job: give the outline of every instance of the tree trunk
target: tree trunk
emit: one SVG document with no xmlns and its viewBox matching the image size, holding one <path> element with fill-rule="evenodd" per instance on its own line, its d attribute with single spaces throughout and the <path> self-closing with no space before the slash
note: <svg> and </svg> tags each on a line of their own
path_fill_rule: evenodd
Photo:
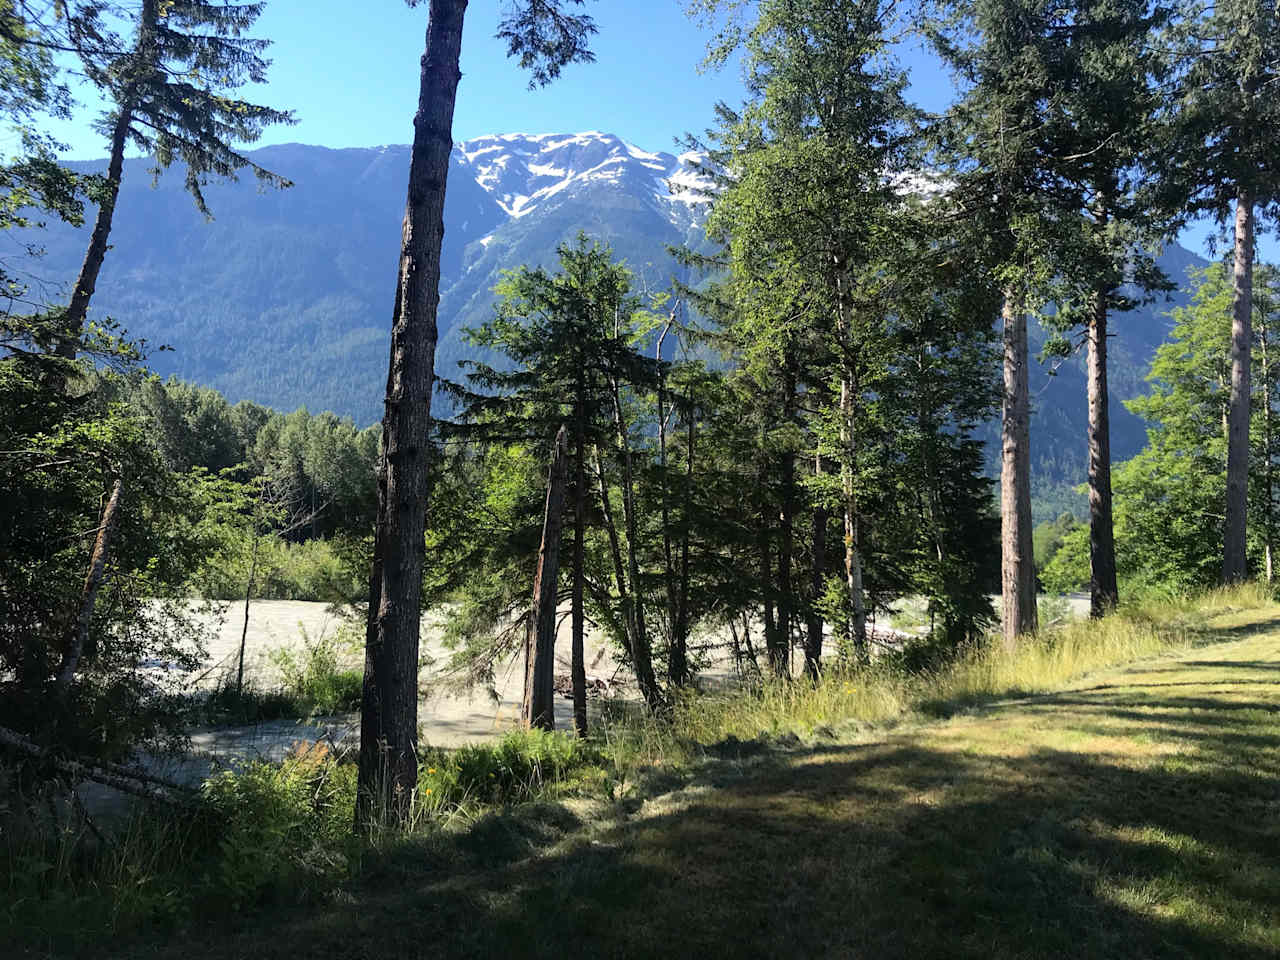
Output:
<svg viewBox="0 0 1280 960">
<path fill-rule="evenodd" d="M 664 576 L 667 599 L 667 618 L 669 645 L 668 654 L 668 678 L 671 686 L 682 686 L 687 680 L 687 660 L 682 637 L 677 634 L 678 609 L 679 603 L 672 545 L 669 496 L 667 445 L 666 367 L 662 355 L 663 344 L 674 319 L 674 311 L 657 339 L 655 351 L 658 368 L 657 412 L 658 426 L 661 523 L 664 561 Z"/>
<path fill-rule="evenodd" d="M 846 650 L 859 662 L 867 661 L 866 612 L 855 475 L 857 452 L 857 438 L 854 411 L 856 400 L 856 372 L 850 344 L 850 308 L 842 263 L 836 259 L 837 318 L 842 364 L 840 391 L 841 474 L 844 512 L 845 582 L 848 607 L 848 619 L 846 627 Z"/>
<path fill-rule="evenodd" d="M 555 438 L 549 471 L 543 530 L 533 589 L 533 597 L 526 642 L 526 667 L 522 717 L 523 726 L 554 730 L 554 662 L 557 619 L 557 586 L 560 542 L 567 478 L 566 428 L 561 426 Z"/>
<path fill-rule="evenodd" d="M 778 642 L 772 652 L 771 665 L 778 676 L 789 676 L 789 668 L 793 599 L 791 579 L 792 555 L 794 548 L 794 454 L 788 451 L 783 454 L 781 465 L 781 497 L 779 519 L 779 553 L 777 566 L 778 596 Z"/>
<path fill-rule="evenodd" d="M 646 628 L 637 554 L 638 527 L 634 495 L 632 460 L 627 427 L 623 414 L 618 382 L 615 378 L 611 384 L 615 426 L 623 470 L 623 505 L 627 542 L 628 579 L 630 583 L 629 615 L 634 625 L 632 656 L 640 692 L 651 710 L 660 706 L 660 697 L 651 658 L 651 648 Z"/>
<path fill-rule="evenodd" d="M 1274 470 L 1273 455 L 1272 400 L 1273 390 L 1268 351 L 1269 339 L 1268 318 L 1264 316 L 1260 329 L 1261 369 L 1263 384 L 1263 403 L 1262 407 L 1264 438 L 1264 510 L 1264 551 L 1265 577 L 1268 584 L 1274 581 Z"/>
<path fill-rule="evenodd" d="M 766 655 L 771 666 L 775 660 L 775 647 L 777 643 L 777 631 L 773 590 L 772 529 L 766 482 L 767 467 L 762 449 L 757 479 L 759 499 L 759 522 L 757 532 L 757 544 L 759 559 L 759 573 L 763 610 Z"/>
<path fill-rule="evenodd" d="M 418 647 L 426 507 L 430 465 L 430 428 L 445 189 L 452 143 L 451 128 L 458 83 L 460 46 L 466 0 L 431 0 L 429 11 L 403 229 L 382 436 L 378 520 L 371 584 L 361 728 L 357 825 L 369 826 L 381 816 L 401 824 L 409 817 L 417 781 Z"/>
<path fill-rule="evenodd" d="M 596 463 L 596 470 L 603 525 L 609 545 L 616 586 L 620 600 L 626 610 L 629 595 L 619 536 L 609 500 L 608 487 L 602 462 L 597 454 Z M 629 660 L 634 664 L 633 651 L 633 624 L 624 616 L 623 644 L 624 652 Z"/>
<path fill-rule="evenodd" d="M 624 565 L 620 540 L 609 499 L 608 487 L 602 462 L 597 457 L 596 468 L 603 523 L 609 545 L 619 599 L 624 609 L 623 628 L 623 649 L 637 676 L 637 681 L 647 705 L 655 709 L 659 704 L 656 677 L 650 659 L 641 659 L 648 669 L 638 666 L 636 654 L 637 644 L 635 623 L 630 614 L 633 588 L 629 588 L 627 575 Z M 687 583 L 687 558 L 686 554 L 685 578 Z"/>
<path fill-rule="evenodd" d="M 817 681 L 820 672 L 823 636 L 823 619 L 816 606 L 824 594 L 826 561 L 825 552 L 825 541 L 828 516 L 826 508 L 819 503 L 814 506 L 812 521 L 811 602 L 811 606 L 807 629 L 807 640 L 805 648 L 805 670 L 811 679 Z M 816 454 L 814 460 L 815 476 L 822 476 L 822 459 L 820 454 Z"/>
<path fill-rule="evenodd" d="M 1088 330 L 1088 442 L 1089 454 L 1088 473 L 1090 516 L 1091 616 L 1098 619 L 1118 605 L 1118 593 L 1113 524 L 1107 364 L 1107 290 L 1095 290 Z"/>
<path fill-rule="evenodd" d="M 689 680 L 689 672 L 687 656 L 687 642 L 689 630 L 690 549 L 691 525 L 686 519 L 682 533 L 680 570 L 677 597 L 677 608 L 675 634 L 680 657 L 683 682 Z M 687 435 L 686 491 L 692 491 L 695 454 L 695 418 L 692 408 L 688 412 Z"/>
<path fill-rule="evenodd" d="M 1001 520 L 1002 544 L 1002 621 L 1005 647 L 1012 650 L 1021 634 L 1034 632 L 1038 627 L 1031 521 L 1029 425 L 1030 406 L 1026 317 L 1014 292 L 1006 290 L 1003 309 L 1004 343 L 1004 392 L 1002 422 Z"/>
<path fill-rule="evenodd" d="M 1236 215 L 1233 281 L 1233 317 L 1231 351 L 1231 385 L 1228 424 L 1227 485 L 1224 535 L 1223 578 L 1225 583 L 1239 582 L 1247 578 L 1246 538 L 1247 499 L 1249 456 L 1249 429 L 1251 405 L 1252 282 L 1254 249 L 1254 199 L 1250 191 L 1242 188 L 1238 194 Z"/>
<path fill-rule="evenodd" d="M 580 391 L 575 404 L 574 548 L 572 566 L 571 613 L 571 685 L 573 704 L 573 718 L 575 733 L 580 739 L 588 735 L 584 640 L 585 622 L 584 599 L 586 498 L 585 483 L 586 428 L 585 415 L 585 398 Z"/>
<path fill-rule="evenodd" d="M 104 192 L 100 199 L 89 243 L 63 321 L 64 334 L 55 347 L 55 355 L 68 359 L 74 359 L 77 353 L 77 345 L 85 327 L 88 311 L 108 248 L 115 207 L 121 186 L 124 154 L 129 126 L 132 120 L 132 103 L 127 100 L 120 106 L 120 113 L 112 129 L 108 167 Z"/>
<path fill-rule="evenodd" d="M 247 641 L 247 632 L 250 620 L 250 606 L 255 580 L 261 540 L 263 519 L 261 515 L 267 496 L 267 483 L 264 477 L 252 519 L 253 525 L 253 538 L 251 554 L 251 562 L 246 584 L 241 639 L 239 644 L 236 689 L 237 700 L 242 699 L 244 671 Z"/>
<path fill-rule="evenodd" d="M 116 479 L 107 503 L 103 511 L 84 584 L 75 622 L 69 633 L 65 652 L 54 683 L 55 696 L 60 699 L 65 697 L 79 665 L 86 644 L 99 589 L 103 581 L 112 537 L 117 520 L 122 487 L 121 479 Z"/>
<path fill-rule="evenodd" d="M 795 452 L 788 448 L 782 452 L 780 466 L 779 556 L 777 570 L 778 592 L 778 641 L 771 664 L 777 676 L 785 677 L 790 675 L 791 645 L 794 598 L 792 591 L 792 568 L 794 545 Z M 784 378 L 784 416 L 788 425 L 793 421 L 795 402 L 795 377 L 788 371 Z"/>
<path fill-rule="evenodd" d="M 250 605 L 255 581 L 261 536 L 258 524 L 260 519 L 254 518 L 255 527 L 251 555 L 251 563 L 247 578 L 243 613 L 242 634 L 239 646 L 237 671 L 236 690 L 237 700 L 241 699 L 243 695 L 243 684 L 247 637 L 247 632 L 250 620 Z"/>
</svg>

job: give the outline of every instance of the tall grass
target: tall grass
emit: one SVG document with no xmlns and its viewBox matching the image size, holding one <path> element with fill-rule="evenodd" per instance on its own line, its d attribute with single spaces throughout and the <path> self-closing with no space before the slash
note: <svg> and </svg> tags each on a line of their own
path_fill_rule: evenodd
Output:
<svg viewBox="0 0 1280 960">
<path fill-rule="evenodd" d="M 11 941 L 73 949 L 89 946 L 106 934 L 125 935 L 136 929 L 174 926 L 280 902 L 327 896 L 358 873 L 367 855 L 396 845 L 440 838 L 443 828 L 461 828 L 503 808 L 553 797 L 606 779 L 607 760 L 598 747 L 561 733 L 515 732 L 496 742 L 471 745 L 452 751 L 429 748 L 423 751 L 408 831 L 385 829 L 357 838 L 353 832 L 357 782 L 356 765 L 321 743 L 298 742 L 281 763 L 255 762 L 218 772 L 203 783 L 198 802 L 181 811 L 159 807 L 136 808 L 99 836 L 60 800 L 48 804 L 21 799 L 13 785 L 0 778 L 0 943 Z"/>
<path fill-rule="evenodd" d="M 392 831 L 358 841 L 352 834 L 356 785 L 356 767 L 321 744 L 299 744 L 281 764 L 258 763 L 220 773 L 205 782 L 200 804 L 182 816 L 156 809 L 139 811 L 103 841 L 70 818 L 40 814 L 45 805 L 24 803 L 0 776 L 0 923 L 25 943 L 84 943 L 142 926 L 175 925 L 282 898 L 329 895 L 361 870 L 365 856 L 383 846 L 442 837 L 441 828 L 467 826 L 502 808 L 585 790 L 618 799 L 657 768 L 682 765 L 724 741 L 847 733 L 853 728 L 884 728 L 995 699 L 1055 690 L 1094 670 L 1167 652 L 1222 635 L 1212 621 L 1221 614 L 1268 606 L 1273 600 L 1262 586 L 1248 585 L 1198 596 L 1131 604 L 1105 620 L 1061 623 L 1007 651 L 997 642 L 929 672 L 912 674 L 888 662 L 857 670 L 830 669 L 819 682 L 770 680 L 742 690 L 681 695 L 665 716 L 656 717 L 619 703 L 608 707 L 596 739 L 585 743 L 566 734 L 516 733 L 492 743 L 422 753 L 410 836 Z"/>
<path fill-rule="evenodd" d="M 286 718 L 309 718 L 358 710 L 362 696 L 363 670 L 359 665 L 358 652 L 363 636 L 354 624 L 345 623 L 335 632 L 321 631 L 313 636 L 299 623 L 302 642 L 299 647 L 282 647 L 269 651 L 268 658 L 278 675 L 278 684 L 266 685 L 250 674 L 242 686 L 237 686 L 234 666 L 228 668 L 216 686 L 205 694 L 200 703 L 200 717 L 204 722 L 216 724 L 250 724 Z"/>
<path fill-rule="evenodd" d="M 855 669 L 830 668 L 817 684 L 769 678 L 748 689 L 712 694 L 692 694 L 676 700 L 668 737 L 687 744 L 713 744 L 732 737 L 740 740 L 789 735 L 809 736 L 852 726 L 888 727 L 910 719 L 945 713 L 995 699 L 1050 691 L 1092 671 L 1185 647 L 1204 637 L 1213 618 L 1233 611 L 1262 608 L 1274 601 L 1266 585 L 1250 583 L 1195 595 L 1137 601 L 1100 620 L 1063 621 L 1023 640 L 1011 651 L 995 640 L 934 670 L 909 674 L 888 663 Z"/>
</svg>

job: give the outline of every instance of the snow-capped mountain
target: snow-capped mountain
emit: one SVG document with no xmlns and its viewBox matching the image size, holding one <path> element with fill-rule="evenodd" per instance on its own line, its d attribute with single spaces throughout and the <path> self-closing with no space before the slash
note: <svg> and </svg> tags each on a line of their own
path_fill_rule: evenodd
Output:
<svg viewBox="0 0 1280 960">
<path fill-rule="evenodd" d="M 689 165 L 698 159 L 698 154 L 686 153 L 679 156 L 646 151 L 613 135 L 593 131 L 576 134 L 509 134 L 485 136 L 461 143 L 454 148 L 454 163 L 494 197 L 509 217 L 525 217 L 553 198 L 609 186 L 638 197 L 649 197 L 676 222 L 687 220 L 689 210 L 705 201 L 693 188 L 700 186 Z"/>
<path fill-rule="evenodd" d="M 116 318 L 134 335 L 175 349 L 151 356 L 153 368 L 222 389 L 232 399 L 246 398 L 281 408 L 333 409 L 368 424 L 379 417 L 409 157 L 407 145 L 340 150 L 286 143 L 251 152 L 254 161 L 293 180 L 291 190 L 259 192 L 251 181 L 210 185 L 204 190 L 215 220 L 207 223 L 183 192 L 183 171 L 168 171 L 153 190 L 146 159 L 128 160 L 108 255 L 97 288 L 93 311 Z M 445 377 L 458 375 L 457 360 L 472 352 L 463 332 L 492 316 L 494 287 L 502 271 L 528 265 L 554 266 L 556 247 L 582 232 L 612 247 L 650 289 L 666 286 L 677 269 L 666 247 L 702 241 L 703 198 L 686 188 L 700 185 L 685 156 L 649 151 L 606 132 L 488 135 L 454 145 L 448 180 L 439 321 L 438 369 Z M 29 270 L 54 297 L 75 276 L 89 229 L 58 227 L 35 238 L 0 235 L 0 257 L 20 257 L 18 241 L 36 239 L 48 253 Z M 74 165 L 100 171 L 103 162 Z"/>
<path fill-rule="evenodd" d="M 253 151 L 254 161 L 293 180 L 291 190 L 259 192 L 251 181 L 207 186 L 205 193 L 216 220 L 206 223 L 183 191 L 183 170 L 170 170 L 153 190 L 146 159 L 129 160 L 93 311 L 120 321 L 132 336 L 174 348 L 151 355 L 152 368 L 222 390 L 233 400 L 248 399 L 287 410 L 302 406 L 350 415 L 363 425 L 379 418 L 385 381 L 390 320 L 409 160 L 407 145 L 344 150 L 289 144 Z M 503 272 L 524 265 L 554 267 L 557 246 L 582 233 L 611 246 L 647 290 L 664 290 L 679 270 L 666 248 L 704 243 L 705 187 L 682 156 L 647 150 L 604 132 L 570 134 L 500 134 L 458 143 L 453 150 L 446 200 L 437 371 L 449 379 L 459 376 L 458 361 L 475 353 L 464 332 L 493 316 L 493 288 Z M 1079 364 L 1067 364 L 1053 378 L 1035 368 L 1037 473 L 1074 483 L 1083 476 L 1084 394 Z M 1118 402 L 1141 391 L 1148 361 L 1167 329 L 1161 303 L 1126 316 L 1111 351 L 1113 453 L 1122 458 L 1142 446 L 1143 424 Z M 83 256 L 88 231 L 58 227 L 36 236 L 0 231 L 0 254 L 9 269 L 17 268 L 29 240 L 49 251 L 26 271 L 55 303 L 64 293 Z M 1164 254 L 1169 275 L 1180 282 L 1196 258 L 1174 246 Z M 923 193 L 926 186 L 906 178 L 904 188 Z M 88 163 L 78 167 L 100 171 L 106 163 Z"/>
</svg>

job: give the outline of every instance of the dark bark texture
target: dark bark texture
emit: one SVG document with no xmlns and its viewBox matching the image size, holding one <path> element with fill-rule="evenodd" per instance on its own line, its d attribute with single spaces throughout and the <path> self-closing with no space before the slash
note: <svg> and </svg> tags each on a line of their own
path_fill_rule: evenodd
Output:
<svg viewBox="0 0 1280 960">
<path fill-rule="evenodd" d="M 1004 392 L 1002 419 L 1001 519 L 1002 535 L 1002 619 L 1004 643 L 1009 647 L 1015 646 L 1018 636 L 1037 630 L 1037 616 L 1031 516 L 1029 422 L 1030 413 L 1027 326 L 1026 317 L 1013 293 L 1006 293 L 1003 310 Z"/>
<path fill-rule="evenodd" d="M 1088 330 L 1088 476 L 1090 513 L 1091 617 L 1100 617 L 1116 607 L 1119 601 L 1114 540 L 1107 365 L 1107 327 L 1108 323 L 1106 291 L 1098 290 L 1095 294 Z"/>
<path fill-rule="evenodd" d="M 79 339 L 83 333 L 90 305 L 108 248 L 114 213 L 122 180 L 124 152 L 129 125 L 132 119 L 131 106 L 127 103 L 122 106 L 112 132 L 105 193 L 101 198 L 88 245 L 63 321 L 64 334 L 55 348 L 56 355 L 68 359 L 75 359 Z"/>
<path fill-rule="evenodd" d="M 554 663 L 557 617 L 557 588 L 560 544 L 567 480 L 567 430 L 562 426 L 556 436 L 551 461 L 541 543 L 533 588 L 533 598 L 526 644 L 526 666 L 522 721 L 525 726 L 554 730 Z"/>
<path fill-rule="evenodd" d="M 408 815 L 417 779 L 418 656 L 425 520 L 430 462 L 430 407 L 434 373 L 444 203 L 449 159 L 452 147 L 451 128 L 458 83 L 460 47 L 466 0 L 431 0 L 421 73 L 394 311 L 378 485 L 379 503 L 371 586 L 361 724 L 358 823 L 369 824 L 378 814 L 400 822 Z"/>
</svg>

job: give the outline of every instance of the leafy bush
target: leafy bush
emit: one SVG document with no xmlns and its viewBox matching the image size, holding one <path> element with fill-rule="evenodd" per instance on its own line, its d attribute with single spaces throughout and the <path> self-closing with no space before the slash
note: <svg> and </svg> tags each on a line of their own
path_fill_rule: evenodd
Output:
<svg viewBox="0 0 1280 960">
<path fill-rule="evenodd" d="M 297 715 L 304 716 L 336 713 L 358 708 L 361 700 L 364 670 L 350 665 L 352 658 L 351 652 L 362 638 L 357 638 L 355 626 L 345 625 L 333 634 L 322 632 L 313 639 L 302 627 L 303 641 L 301 652 L 288 648 L 280 648 L 270 653 L 270 660 L 280 673 L 283 693 L 296 704 Z"/>
<path fill-rule="evenodd" d="M 1057 548 L 1044 568 L 1040 570 L 1040 577 L 1044 587 L 1049 593 L 1068 593 L 1087 588 L 1090 578 L 1089 527 L 1078 524 L 1063 535 Z"/>
<path fill-rule="evenodd" d="M 0 362 L 0 478 L 0 636 L 0 724 L 76 755 L 115 760 L 126 758 L 136 749 L 161 750 L 181 741 L 183 721 L 176 698 L 183 673 L 198 666 L 207 634 L 186 602 L 185 582 L 209 546 L 196 527 L 202 487 L 198 479 L 171 474 L 164 468 L 140 422 L 113 398 L 115 375 L 85 371 L 77 376 L 75 395 L 50 390 L 47 378 L 24 366 Z M 99 541 L 107 547 L 107 575 L 102 578 L 71 682 L 60 691 L 58 678 L 69 649 L 68 630 L 81 616 L 89 557 Z M 98 541 L 110 503 L 115 503 L 109 538 Z M 47 772 L 28 767 L 33 777 Z"/>
<path fill-rule="evenodd" d="M 341 556 L 333 541 L 318 539 L 292 543 L 266 536 L 260 541 L 252 599 L 324 602 L 344 602 L 360 596 L 367 586 Z M 219 549 L 208 558 L 194 584 L 201 594 L 209 599 L 243 600 L 248 580 L 251 548 L 244 531 L 224 526 L 219 529 L 221 536 Z"/>
<path fill-rule="evenodd" d="M 437 812 L 453 810 L 470 805 L 509 805 L 529 801 L 569 782 L 606 762 L 605 756 L 599 749 L 568 734 L 533 730 L 510 733 L 495 743 L 470 744 L 449 753 L 436 748 L 425 752 L 419 775 L 419 796 L 424 809 Z"/>
<path fill-rule="evenodd" d="M 346 871 L 356 787 L 355 766 L 336 764 L 323 743 L 298 746 L 281 764 L 256 762 L 239 771 L 224 771 L 206 781 L 202 792 L 216 825 L 217 844 L 206 882 L 216 889 L 216 896 L 235 906 L 256 902 L 273 891 L 327 884 Z"/>
</svg>

